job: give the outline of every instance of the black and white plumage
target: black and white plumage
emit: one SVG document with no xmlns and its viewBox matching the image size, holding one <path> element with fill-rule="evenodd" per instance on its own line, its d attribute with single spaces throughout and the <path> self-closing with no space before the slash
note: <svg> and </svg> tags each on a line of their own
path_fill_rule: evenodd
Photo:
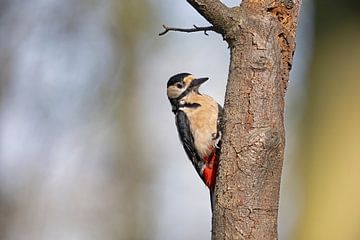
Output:
<svg viewBox="0 0 360 240">
<path fill-rule="evenodd" d="M 223 111 L 220 105 L 212 98 L 199 92 L 199 88 L 201 84 L 208 80 L 208 78 L 195 78 L 192 74 L 186 73 L 181 73 L 175 75 L 170 78 L 167 84 L 167 95 L 172 106 L 172 110 L 175 115 L 175 120 L 179 136 L 186 153 L 200 177 L 209 188 L 212 196 L 214 190 L 219 153 L 221 142 L 221 123 Z"/>
</svg>

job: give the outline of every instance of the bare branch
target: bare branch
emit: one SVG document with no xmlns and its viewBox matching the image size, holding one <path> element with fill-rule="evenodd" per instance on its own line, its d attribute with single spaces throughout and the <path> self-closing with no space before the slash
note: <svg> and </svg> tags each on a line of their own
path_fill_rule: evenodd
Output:
<svg viewBox="0 0 360 240">
<path fill-rule="evenodd" d="M 193 25 L 193 28 L 181 28 L 169 27 L 165 25 L 162 25 L 162 26 L 164 29 L 164 31 L 160 33 L 159 32 L 159 36 L 161 36 L 165 34 L 170 31 L 174 31 L 190 33 L 195 32 L 204 31 L 204 34 L 208 36 L 207 31 L 215 31 L 215 27 L 213 26 L 199 27 L 195 25 Z"/>
<path fill-rule="evenodd" d="M 194 7 L 196 11 L 200 14 L 210 23 L 220 31 L 218 32 L 225 32 L 223 31 L 224 25 L 222 25 L 226 22 L 226 18 L 228 17 L 231 10 L 219 0 L 187 0 L 188 3 Z"/>
</svg>

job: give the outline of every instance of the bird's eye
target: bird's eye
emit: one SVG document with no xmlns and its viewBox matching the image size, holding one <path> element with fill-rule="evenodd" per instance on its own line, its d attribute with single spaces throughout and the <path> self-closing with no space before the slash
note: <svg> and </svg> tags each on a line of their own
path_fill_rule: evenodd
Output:
<svg viewBox="0 0 360 240">
<path fill-rule="evenodd" d="M 176 87 L 180 89 L 181 88 L 183 88 L 183 83 L 178 83 L 177 82 Z"/>
</svg>

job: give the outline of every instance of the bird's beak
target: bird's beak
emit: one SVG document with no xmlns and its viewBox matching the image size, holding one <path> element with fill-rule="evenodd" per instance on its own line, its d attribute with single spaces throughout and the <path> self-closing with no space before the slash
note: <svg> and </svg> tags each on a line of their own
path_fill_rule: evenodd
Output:
<svg viewBox="0 0 360 240">
<path fill-rule="evenodd" d="M 199 78 L 193 79 L 190 85 L 191 88 L 198 87 L 203 83 L 209 79 L 210 78 L 205 77 L 207 78 Z"/>
</svg>

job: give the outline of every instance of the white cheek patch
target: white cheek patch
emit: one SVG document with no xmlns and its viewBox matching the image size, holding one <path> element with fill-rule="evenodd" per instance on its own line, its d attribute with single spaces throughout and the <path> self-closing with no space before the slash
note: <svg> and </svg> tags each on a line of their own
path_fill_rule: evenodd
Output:
<svg viewBox="0 0 360 240">
<path fill-rule="evenodd" d="M 167 96 L 170 98 L 175 98 L 179 96 L 180 96 L 181 92 L 182 93 L 181 89 L 176 88 L 178 87 L 173 86 L 169 86 L 167 90 Z"/>
</svg>

